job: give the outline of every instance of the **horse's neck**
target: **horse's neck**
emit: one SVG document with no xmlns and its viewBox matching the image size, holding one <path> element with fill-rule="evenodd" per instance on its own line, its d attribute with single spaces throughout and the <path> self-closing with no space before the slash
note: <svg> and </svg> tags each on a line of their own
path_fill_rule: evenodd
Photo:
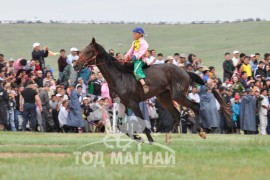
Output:
<svg viewBox="0 0 270 180">
<path fill-rule="evenodd" d="M 115 68 L 113 64 L 108 64 L 108 61 L 107 63 L 105 57 L 99 59 L 102 59 L 96 63 L 100 64 L 96 66 L 99 68 L 99 69 L 101 73 L 107 82 L 109 86 L 110 85 L 114 87 L 116 87 L 116 80 L 118 76 L 119 78 L 118 74 L 121 73 Z"/>
</svg>

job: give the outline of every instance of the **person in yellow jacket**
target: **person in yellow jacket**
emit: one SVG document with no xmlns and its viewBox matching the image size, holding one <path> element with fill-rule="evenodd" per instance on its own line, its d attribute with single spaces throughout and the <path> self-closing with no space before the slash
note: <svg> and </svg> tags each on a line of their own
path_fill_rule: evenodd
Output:
<svg viewBox="0 0 270 180">
<path fill-rule="evenodd" d="M 252 76 L 252 70 L 251 66 L 249 62 L 249 58 L 250 57 L 246 56 L 242 65 L 242 71 L 243 71 L 247 72 L 247 76 L 250 77 Z"/>
</svg>

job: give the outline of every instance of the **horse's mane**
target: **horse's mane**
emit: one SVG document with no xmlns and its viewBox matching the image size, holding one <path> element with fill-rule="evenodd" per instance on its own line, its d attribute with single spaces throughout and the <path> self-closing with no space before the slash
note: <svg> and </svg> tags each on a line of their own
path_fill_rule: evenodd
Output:
<svg viewBox="0 0 270 180">
<path fill-rule="evenodd" d="M 116 59 L 112 56 L 106 52 L 107 51 L 103 48 L 104 47 L 100 45 L 96 43 L 95 42 L 95 47 L 96 49 L 99 53 L 99 55 L 104 56 L 105 60 L 106 63 L 111 65 L 118 69 L 121 73 L 133 73 L 134 66 L 133 63 L 129 63 L 121 64 L 121 62 Z"/>
</svg>

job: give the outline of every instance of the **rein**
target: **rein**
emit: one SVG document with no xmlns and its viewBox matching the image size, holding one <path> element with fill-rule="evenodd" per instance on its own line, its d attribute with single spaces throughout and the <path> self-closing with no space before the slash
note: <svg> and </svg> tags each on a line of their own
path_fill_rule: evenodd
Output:
<svg viewBox="0 0 270 180">
<path fill-rule="evenodd" d="M 83 68 L 87 67 L 88 65 L 88 67 L 100 65 L 106 64 L 108 63 L 103 62 L 105 63 L 98 63 L 97 65 L 96 60 L 96 59 L 99 53 L 97 52 L 99 51 L 96 51 L 96 55 L 94 56 L 90 59 L 86 60 L 84 57 L 80 56 L 78 57 L 80 58 L 84 61 Z M 122 61 L 118 60 L 117 61 L 113 61 L 113 62 L 117 62 L 123 64 L 127 61 L 125 60 Z M 89 65 L 89 61 L 90 63 L 91 61 L 95 61 L 96 62 L 92 65 Z"/>
</svg>

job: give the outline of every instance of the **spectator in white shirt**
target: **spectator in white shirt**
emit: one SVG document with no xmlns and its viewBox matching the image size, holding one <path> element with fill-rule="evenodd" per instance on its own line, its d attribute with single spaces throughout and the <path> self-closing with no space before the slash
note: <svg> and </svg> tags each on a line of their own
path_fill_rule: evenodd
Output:
<svg viewBox="0 0 270 180">
<path fill-rule="evenodd" d="M 173 64 L 177 65 L 178 67 L 179 61 L 179 53 L 175 53 L 174 56 Z"/>
<path fill-rule="evenodd" d="M 154 64 L 156 60 L 156 56 L 155 58 L 156 54 L 155 50 L 150 50 L 150 56 L 148 60 L 147 64 L 150 65 Z"/>
<path fill-rule="evenodd" d="M 240 51 L 236 50 L 234 52 L 233 50 L 233 55 L 234 57 L 232 59 L 234 68 L 235 67 L 236 67 L 239 61 L 239 52 Z"/>
<path fill-rule="evenodd" d="M 188 94 L 189 97 L 191 101 L 198 103 L 200 103 L 200 98 L 198 94 L 197 93 L 197 87 L 193 86 L 195 87 L 192 87 L 192 92 Z"/>
<path fill-rule="evenodd" d="M 157 58 L 154 63 L 155 64 L 164 64 L 163 55 L 164 54 L 160 53 L 157 55 Z"/>
<path fill-rule="evenodd" d="M 262 89 L 261 92 L 261 96 L 263 97 L 263 101 L 262 99 L 260 108 L 259 112 L 259 116 L 260 122 L 261 133 L 262 135 L 266 135 L 267 133 L 266 134 L 267 123 L 268 119 L 267 114 L 269 104 L 268 100 L 267 91 L 266 89 Z"/>
<path fill-rule="evenodd" d="M 79 57 L 77 53 L 78 51 L 78 49 L 74 47 L 70 49 L 71 53 L 71 54 L 67 56 L 67 60 L 66 60 L 68 64 L 73 64 L 71 63 L 75 60 L 78 60 Z"/>
</svg>

